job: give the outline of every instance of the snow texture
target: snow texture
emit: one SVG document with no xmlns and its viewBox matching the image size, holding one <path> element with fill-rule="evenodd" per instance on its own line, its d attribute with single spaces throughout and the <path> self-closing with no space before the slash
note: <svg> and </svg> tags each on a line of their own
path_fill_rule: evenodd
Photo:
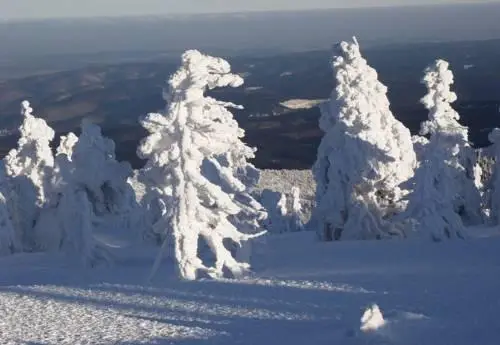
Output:
<svg viewBox="0 0 500 345">
<path fill-rule="evenodd" d="M 310 226 L 316 228 L 320 237 L 324 240 L 343 239 L 379 239 L 401 234 L 386 220 L 393 214 L 400 211 L 404 206 L 399 202 L 406 192 L 399 187 L 402 182 L 413 176 L 416 160 L 410 131 L 394 118 L 390 110 L 386 87 L 378 81 L 377 72 L 369 66 L 361 54 L 359 45 L 354 38 L 354 42 L 342 42 L 336 46 L 333 64 L 336 86 L 332 93 L 330 102 L 322 106 L 319 126 L 325 134 L 318 149 L 318 155 L 313 170 L 317 185 L 316 199 L 317 203 Z"/>
<path fill-rule="evenodd" d="M 144 274 L 155 257 L 150 247 L 135 251 L 117 249 L 114 253 L 115 265 L 88 270 L 77 268 L 59 255 L 47 254 L 21 254 L 0 258 L 0 343 L 8 345 L 45 344 L 98 345 L 167 344 L 199 345 L 204 344 L 231 345 L 276 344 L 299 345 L 307 344 L 322 345 L 340 344 L 349 345 L 383 344 L 388 345 L 444 345 L 497 345 L 500 334 L 497 303 L 500 286 L 500 237 L 450 242 L 439 245 L 409 241 L 318 243 L 312 233 L 303 232 L 269 237 L 267 243 L 253 249 L 260 253 L 254 260 L 254 276 L 244 280 L 199 281 L 191 282 L 178 281 L 165 273 L 149 284 L 144 284 Z M 375 301 L 383 308 L 386 325 L 376 331 L 364 332 L 360 330 L 360 317 L 366 307 Z"/>
<path fill-rule="evenodd" d="M 234 190 L 245 191 L 245 185 L 235 174 L 231 166 L 222 166 L 218 160 L 222 155 L 230 154 L 225 158 L 233 160 L 247 157 L 253 150 L 238 140 L 245 134 L 227 109 L 240 107 L 231 103 L 217 101 L 204 95 L 205 90 L 220 87 L 237 87 L 243 85 L 243 79 L 237 75 L 230 73 L 230 64 L 222 59 L 204 55 L 197 51 L 191 50 L 184 53 L 182 57 L 182 67 L 169 79 L 169 90 L 163 95 L 168 104 L 165 114 L 149 114 L 141 120 L 141 124 L 150 134 L 141 144 L 138 150 L 138 156 L 149 160 L 146 167 L 148 177 L 157 187 L 165 205 L 165 212 L 162 216 L 165 232 L 171 231 L 174 241 L 175 257 L 180 277 L 190 280 L 198 278 L 203 272 L 213 278 L 221 278 L 228 273 L 232 276 L 240 276 L 249 270 L 250 266 L 247 262 L 238 262 L 224 244 L 228 240 L 238 245 L 261 234 L 246 234 L 238 230 L 231 220 L 242 211 L 242 206 L 232 195 L 225 193 L 220 186 L 211 182 L 202 174 L 202 165 L 207 159 L 217 171 L 220 178 Z M 207 266 L 199 257 L 198 242 L 201 237 L 215 254 L 215 265 Z M 161 257 L 162 250 L 152 270 L 152 275 L 157 270 Z M 243 154 L 233 155 L 235 149 L 247 151 Z M 166 239 L 163 246 L 168 246 Z"/>
</svg>

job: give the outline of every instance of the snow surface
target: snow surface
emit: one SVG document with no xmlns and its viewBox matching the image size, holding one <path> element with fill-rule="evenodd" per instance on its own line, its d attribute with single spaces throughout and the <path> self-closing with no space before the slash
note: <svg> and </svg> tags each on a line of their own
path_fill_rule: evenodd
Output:
<svg viewBox="0 0 500 345">
<path fill-rule="evenodd" d="M 308 109 L 314 108 L 326 102 L 328 101 L 325 99 L 317 99 L 319 100 L 314 99 L 310 100 L 311 99 L 292 99 L 280 103 L 280 105 L 291 110 Z"/>
<path fill-rule="evenodd" d="M 178 280 L 171 265 L 164 263 L 160 269 L 171 274 L 159 274 L 151 284 L 144 284 L 157 251 L 150 248 L 135 250 L 117 248 L 113 254 L 116 260 L 112 266 L 102 266 L 92 269 L 77 269 L 59 256 L 46 254 L 18 254 L 0 259 L 0 344 L 19 344 L 44 345 L 67 344 L 184 344 L 288 344 L 334 344 L 351 345 L 366 344 L 445 345 L 497 345 L 500 338 L 500 322 L 497 315 L 500 302 L 500 237 L 436 243 L 419 243 L 408 241 L 390 241 L 321 243 L 316 241 L 313 231 L 266 237 L 266 243 L 254 244 L 254 275 L 244 280 L 201 281 L 187 282 Z M 369 332 L 360 331 L 360 319 L 366 307 L 377 303 L 384 312 L 385 326 Z"/>
</svg>

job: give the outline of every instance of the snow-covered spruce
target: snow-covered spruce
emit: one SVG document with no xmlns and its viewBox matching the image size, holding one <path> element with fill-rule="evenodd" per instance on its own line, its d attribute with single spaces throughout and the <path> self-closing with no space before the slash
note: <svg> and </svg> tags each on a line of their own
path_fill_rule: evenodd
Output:
<svg viewBox="0 0 500 345">
<path fill-rule="evenodd" d="M 455 209 L 467 224 L 477 224 L 483 222 L 483 217 L 481 209 L 481 169 L 477 162 L 477 154 L 468 141 L 468 129 L 459 123 L 460 115 L 452 108 L 451 103 L 455 102 L 457 98 L 456 94 L 450 90 L 454 81 L 453 74 L 449 69 L 449 63 L 443 60 L 438 60 L 426 70 L 422 82 L 427 87 L 428 93 L 421 101 L 429 112 L 429 120 L 422 124 L 421 135 L 432 136 L 434 132 L 441 135 L 440 139 L 449 149 L 450 153 L 455 157 L 450 166 L 456 185 Z"/>
<path fill-rule="evenodd" d="M 151 183 L 156 184 L 168 210 L 164 215 L 169 225 L 166 231 L 171 231 L 175 244 L 175 257 L 180 277 L 187 279 L 196 279 L 202 271 L 214 278 L 224 277 L 225 272 L 230 272 L 232 276 L 239 276 L 249 269 L 249 263 L 238 262 L 224 244 L 228 239 L 238 244 L 261 234 L 246 234 L 238 230 L 230 219 L 242 211 L 241 204 L 236 201 L 219 186 L 211 182 L 203 175 L 202 164 L 207 159 L 233 189 L 243 191 L 246 187 L 234 174 L 233 169 L 220 164 L 218 157 L 232 150 L 235 140 L 244 134 L 226 108 L 235 105 L 228 103 L 220 102 L 204 95 L 205 90 L 220 87 L 237 87 L 243 84 L 242 78 L 230 72 L 230 64 L 222 59 L 204 55 L 192 49 L 183 54 L 181 68 L 169 79 L 169 90 L 163 95 L 167 102 L 166 114 L 148 114 L 140 123 L 151 133 L 138 147 L 138 155 L 142 158 L 148 159 L 147 168 Z M 213 267 L 204 264 L 198 254 L 198 242 L 200 237 L 204 239 L 217 258 Z M 156 271 L 161 260 L 161 251 L 151 273 Z M 165 240 L 164 247 L 168 245 Z"/>
<path fill-rule="evenodd" d="M 136 215 L 140 213 L 139 209 L 135 203 L 135 196 L 132 188 L 126 180 L 132 175 L 132 170 L 129 164 L 116 161 L 114 152 L 115 148 L 113 141 L 102 136 L 99 126 L 83 120 L 81 127 L 81 133 L 78 138 L 72 133 L 62 139 L 57 152 L 53 183 L 56 200 L 48 207 L 43 209 L 35 230 L 37 241 L 43 250 L 63 250 L 74 256 L 78 257 L 84 264 L 93 264 L 105 255 L 104 245 L 94 238 L 94 232 L 99 227 L 114 228 L 123 233 L 138 225 Z"/>
<path fill-rule="evenodd" d="M 473 179 L 469 178 L 463 164 L 471 160 L 469 150 L 471 150 L 467 140 L 467 129 L 458 123 L 458 114 L 451 108 L 450 103 L 456 100 L 456 94 L 450 91 L 450 86 L 453 81 L 453 75 L 448 69 L 448 63 L 439 59 L 433 65 L 426 69 L 423 83 L 428 87 L 428 94 L 422 99 L 422 103 L 429 109 L 429 119 L 422 124 L 421 134 L 429 136 L 429 140 L 424 146 L 422 153 L 422 158 L 413 178 L 405 184 L 414 191 L 408 196 L 408 207 L 401 217 L 411 221 L 413 230 L 419 235 L 437 240 L 449 238 L 462 238 L 464 234 L 464 226 L 461 218 L 458 213 L 460 205 L 464 212 L 470 216 L 479 216 L 480 200 L 479 193 L 476 199 L 465 193 L 464 185 L 468 183 L 473 184 Z M 462 158 L 462 154 L 467 158 Z"/>
<path fill-rule="evenodd" d="M 492 145 L 494 159 L 493 172 L 489 182 L 488 189 L 487 205 L 490 211 L 490 216 L 491 222 L 495 225 L 500 225 L 500 129 L 496 128 L 489 134 L 488 138 Z"/>
<path fill-rule="evenodd" d="M 37 220 L 39 209 L 43 207 L 50 201 L 51 189 L 51 181 L 54 163 L 54 157 L 49 144 L 53 139 L 55 134 L 53 129 L 47 125 L 46 121 L 32 115 L 33 110 L 28 101 L 23 101 L 21 107 L 22 123 L 20 127 L 20 137 L 17 148 L 10 151 L 4 159 L 5 172 L 7 176 L 4 193 L 17 237 L 25 250 L 29 251 L 36 250 L 36 243 L 34 243 L 33 225 Z"/>
<path fill-rule="evenodd" d="M 401 183 L 413 176 L 416 160 L 410 132 L 403 124 L 396 120 L 390 110 L 386 87 L 378 81 L 377 72 L 369 66 L 361 54 L 358 42 L 354 38 L 354 42 L 342 42 L 336 46 L 333 64 L 336 87 L 332 92 L 330 101 L 321 107 L 320 127 L 325 134 L 319 147 L 317 159 L 312 169 L 317 183 L 316 201 L 318 206 L 314 210 L 310 226 L 315 227 L 323 240 L 342 239 L 367 239 L 384 238 L 401 233 L 386 220 L 393 214 L 400 211 L 403 206 L 399 201 L 407 192 L 399 187 Z"/>
</svg>

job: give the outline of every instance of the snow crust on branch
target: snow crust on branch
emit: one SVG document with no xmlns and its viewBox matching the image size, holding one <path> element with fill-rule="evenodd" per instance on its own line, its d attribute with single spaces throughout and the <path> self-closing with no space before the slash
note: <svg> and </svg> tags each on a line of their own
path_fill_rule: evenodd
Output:
<svg viewBox="0 0 500 345">
<path fill-rule="evenodd" d="M 318 157 L 313 169 L 317 185 L 316 199 L 317 205 L 313 215 L 313 221 L 319 232 L 320 237 L 325 240 L 338 239 L 360 239 L 383 238 L 398 233 L 385 219 L 402 208 L 400 200 L 407 192 L 399 187 L 402 182 L 413 176 L 416 158 L 409 130 L 401 123 L 395 119 L 390 110 L 386 87 L 378 81 L 377 72 L 369 66 L 361 54 L 359 45 L 354 38 L 354 42 L 342 42 L 335 47 L 333 63 L 336 86 L 331 95 L 330 101 L 321 107 L 320 127 L 325 133 L 318 151 Z"/>
<path fill-rule="evenodd" d="M 227 109 L 229 107 L 240 107 L 231 103 L 219 101 L 204 95 L 205 90 L 220 87 L 237 87 L 243 85 L 243 79 L 237 75 L 230 73 L 230 64 L 225 60 L 205 55 L 194 49 L 183 53 L 181 68 L 169 79 L 169 90 L 163 94 L 167 104 L 166 114 L 149 114 L 141 120 L 141 124 L 150 134 L 141 144 L 138 149 L 138 156 L 149 160 L 145 167 L 149 180 L 158 185 L 158 194 L 164 197 L 165 211 L 163 218 L 167 220 L 175 243 L 175 257 L 180 276 L 186 279 L 196 279 L 202 271 L 214 278 L 224 277 L 225 271 L 229 271 L 232 276 L 239 276 L 249 269 L 249 264 L 238 262 L 224 245 L 224 241 L 228 239 L 240 246 L 242 242 L 263 234 L 244 234 L 231 221 L 231 217 L 239 214 L 242 208 L 232 195 L 225 193 L 220 186 L 211 182 L 202 172 L 202 165 L 207 159 L 227 184 L 236 191 L 242 192 L 246 188 L 229 166 L 225 167 L 217 160 L 235 147 L 235 138 L 241 138 L 244 133 Z M 200 237 L 204 239 L 216 257 L 214 266 L 210 267 L 204 264 L 198 255 L 198 241 Z M 241 143 L 238 148 L 249 153 L 253 150 Z M 161 258 L 160 254 L 153 270 L 154 275 Z"/>
</svg>

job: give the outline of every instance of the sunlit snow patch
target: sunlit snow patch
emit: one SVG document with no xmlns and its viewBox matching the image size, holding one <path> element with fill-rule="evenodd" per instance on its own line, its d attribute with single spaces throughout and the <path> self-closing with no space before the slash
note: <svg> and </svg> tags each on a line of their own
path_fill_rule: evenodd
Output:
<svg viewBox="0 0 500 345">
<path fill-rule="evenodd" d="M 375 304 L 366 309 L 361 319 L 361 328 L 360 326 L 361 331 L 366 332 L 373 331 L 377 330 L 382 327 L 386 324 L 383 315 L 378 306 Z"/>
</svg>

